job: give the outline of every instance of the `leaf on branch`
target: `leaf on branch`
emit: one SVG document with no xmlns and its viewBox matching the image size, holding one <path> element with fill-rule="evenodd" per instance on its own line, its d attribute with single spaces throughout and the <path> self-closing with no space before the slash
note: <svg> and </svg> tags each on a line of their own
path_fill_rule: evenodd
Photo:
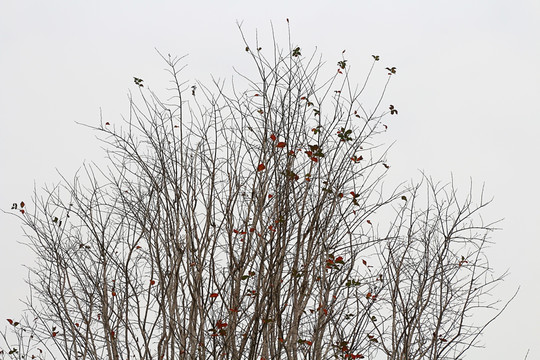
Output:
<svg viewBox="0 0 540 360">
<path fill-rule="evenodd" d="M 273 134 L 272 135 L 271 133 L 270 138 L 272 141 L 276 141 L 277 137 Z"/>
<path fill-rule="evenodd" d="M 337 133 L 338 137 L 344 142 L 353 140 L 352 136 L 351 138 L 352 130 L 350 129 L 346 129 L 342 127 Z"/>
<path fill-rule="evenodd" d="M 389 71 L 389 74 L 387 75 L 395 74 L 396 72 L 396 67 L 388 67 L 385 69 Z"/>
<path fill-rule="evenodd" d="M 135 77 L 134 78 L 134 82 L 137 86 L 141 87 L 145 86 L 142 84 L 143 80 L 142 79 Z"/>
<path fill-rule="evenodd" d="M 284 142 L 280 142 L 275 146 L 278 148 L 284 148 L 286 145 L 286 143 Z"/>
<path fill-rule="evenodd" d="M 380 56 L 376 55 L 372 55 L 372 57 L 373 57 L 375 61 L 379 61 L 380 60 Z"/>
<path fill-rule="evenodd" d="M 347 60 L 341 60 L 343 61 L 339 61 L 337 64 L 341 69 L 345 69 Z"/>
<path fill-rule="evenodd" d="M 293 49 L 292 56 L 295 57 L 301 56 L 301 51 L 300 47 L 295 47 L 297 48 Z"/>
<path fill-rule="evenodd" d="M 398 114 L 398 110 L 396 109 L 395 109 L 394 105 L 390 105 L 389 107 L 391 114 L 392 115 L 396 115 Z"/>
<path fill-rule="evenodd" d="M 218 293 L 212 293 L 211 295 L 210 293 L 210 298 L 217 298 L 218 297 Z"/>
<path fill-rule="evenodd" d="M 378 340 L 374 337 L 376 336 L 370 335 L 368 333 L 367 337 L 368 336 L 369 341 L 373 342 L 378 343 Z"/>
<path fill-rule="evenodd" d="M 264 170 L 266 167 L 263 163 L 262 163 L 258 165 L 257 170 L 258 172 L 259 170 L 259 172 Z"/>
</svg>

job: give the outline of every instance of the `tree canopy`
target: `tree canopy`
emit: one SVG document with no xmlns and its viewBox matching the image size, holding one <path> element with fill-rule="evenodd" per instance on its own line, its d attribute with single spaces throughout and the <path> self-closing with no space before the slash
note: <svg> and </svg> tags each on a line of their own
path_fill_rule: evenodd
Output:
<svg viewBox="0 0 540 360">
<path fill-rule="evenodd" d="M 251 58 L 259 76 L 245 79 L 242 89 L 216 81 L 212 86 L 182 80 L 183 59 L 163 55 L 171 77 L 170 97 L 162 99 L 147 87 L 151 79 L 132 78 L 136 89 L 129 97 L 129 114 L 121 121 L 108 119 L 93 127 L 103 141 L 109 166 L 85 165 L 73 179 L 64 178 L 58 185 L 37 191 L 33 201 L 13 203 L 13 210 L 24 223 L 29 246 L 36 252 L 37 262 L 32 266 L 27 314 L 19 319 L 7 319 L 14 339 L 7 334 L 0 358 L 167 359 L 458 359 L 478 341 L 478 336 L 498 313 L 488 295 L 502 277 L 493 275 L 484 251 L 495 224 L 482 222 L 481 212 L 489 203 L 481 192 L 477 197 L 471 189 L 461 198 L 452 183 L 441 184 L 424 175 L 422 181 L 387 191 L 381 185 L 391 165 L 380 139 L 388 127 L 386 119 L 399 116 L 397 107 L 383 98 L 397 67 L 380 65 L 381 56 L 371 55 L 372 65 L 360 87 L 351 82 L 350 62 L 343 52 L 326 78 L 322 61 L 290 41 L 284 49 L 275 43 L 267 48 L 246 42 L 243 51 Z M 387 78 L 373 104 L 363 103 L 372 75 L 383 72 Z M 484 323 L 471 316 L 481 309 L 494 311 Z"/>
</svg>

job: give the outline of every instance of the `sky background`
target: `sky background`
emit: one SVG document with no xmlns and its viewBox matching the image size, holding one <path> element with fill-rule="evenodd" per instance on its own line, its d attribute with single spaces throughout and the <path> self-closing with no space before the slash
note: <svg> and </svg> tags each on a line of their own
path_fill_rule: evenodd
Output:
<svg viewBox="0 0 540 360">
<path fill-rule="evenodd" d="M 58 171 L 70 179 L 83 162 L 102 161 L 104 157 L 94 133 L 78 123 L 99 124 L 101 110 L 104 121 L 119 121 L 128 111 L 127 92 L 134 89 L 133 75 L 145 80 L 145 84 L 160 93 L 168 86 L 163 62 L 155 50 L 180 56 L 187 54 L 185 80 L 209 82 L 211 76 L 229 80 L 234 74 L 233 67 L 249 74 L 251 69 L 236 22 L 241 22 L 245 36 L 253 40 L 257 31 L 262 47 L 270 49 L 271 22 L 276 32 L 277 41 L 286 47 L 286 18 L 290 19 L 292 41 L 308 53 L 317 49 L 334 70 L 344 48 L 354 83 L 363 81 L 374 53 L 381 56 L 378 76 L 386 76 L 385 66 L 398 67 L 384 100 L 399 109 L 399 116 L 388 119 L 389 129 L 383 142 L 393 144 L 388 157 L 390 183 L 420 178 L 420 170 L 446 183 L 452 175 L 465 196 L 470 180 L 478 190 L 485 184 L 485 192 L 495 199 L 484 215 L 487 220 L 502 219 L 501 230 L 493 234 L 494 245 L 489 249 L 491 264 L 499 273 L 510 270 L 506 282 L 493 293 L 493 298 L 508 299 L 519 286 L 519 295 L 483 336 L 484 349 L 469 351 L 469 359 L 523 359 L 530 348 L 529 359 L 540 359 L 540 251 L 539 170 L 540 140 L 540 4 L 539 0 L 367 1 L 189 1 L 1 1 L 0 8 L 0 208 L 8 212 L 13 202 L 30 201 L 33 188 L 60 181 Z M 0 212 L 0 328 L 5 318 L 16 318 L 23 307 L 18 300 L 29 292 L 24 282 L 27 272 L 22 264 L 31 264 L 33 256 L 20 242 L 24 240 L 18 219 Z M 377 77 L 367 94 L 378 95 L 381 85 Z"/>
</svg>

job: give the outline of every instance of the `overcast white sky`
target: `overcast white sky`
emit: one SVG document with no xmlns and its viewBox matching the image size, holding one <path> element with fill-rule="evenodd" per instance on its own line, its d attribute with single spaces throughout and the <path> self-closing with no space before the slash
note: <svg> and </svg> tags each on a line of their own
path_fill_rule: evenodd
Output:
<svg viewBox="0 0 540 360">
<path fill-rule="evenodd" d="M 307 51 L 318 49 L 329 63 L 337 62 L 344 48 L 358 82 L 362 81 L 374 53 L 381 56 L 381 65 L 397 67 L 398 71 L 385 98 L 399 109 L 399 116 L 390 118 L 387 145 L 396 140 L 388 158 L 391 165 L 391 181 L 418 178 L 420 169 L 440 180 L 448 181 L 452 173 L 459 184 L 466 187 L 470 178 L 478 188 L 485 182 L 487 193 L 496 199 L 485 215 L 488 219 L 504 218 L 490 253 L 492 266 L 500 272 L 510 269 L 507 281 L 493 296 L 507 299 L 517 287 L 522 286 L 518 297 L 484 335 L 485 349 L 470 351 L 469 359 L 522 359 L 530 347 L 529 359 L 540 359 L 540 249 L 539 172 L 540 141 L 540 0 L 443 0 L 325 1 L 85 1 L 35 1 L 3 0 L 0 4 L 0 205 L 7 212 L 13 202 L 30 201 L 34 181 L 38 187 L 59 181 L 56 169 L 70 178 L 84 161 L 101 160 L 103 155 L 93 133 L 74 122 L 98 124 L 101 108 L 106 121 L 118 121 L 128 110 L 127 91 L 134 88 L 133 76 L 141 77 L 156 91 L 166 87 L 164 65 L 153 48 L 176 55 L 188 54 L 186 80 L 209 80 L 210 74 L 222 78 L 231 78 L 234 66 L 242 71 L 248 64 L 235 20 L 242 21 L 245 34 L 252 39 L 257 29 L 263 42 L 269 38 L 271 20 L 281 42 L 286 43 L 286 18 L 290 18 L 293 41 Z M 16 317 L 22 307 L 17 300 L 27 294 L 24 264 L 30 264 L 33 258 L 21 244 L 23 234 L 16 218 L 0 213 L 0 328 L 5 318 Z"/>
</svg>

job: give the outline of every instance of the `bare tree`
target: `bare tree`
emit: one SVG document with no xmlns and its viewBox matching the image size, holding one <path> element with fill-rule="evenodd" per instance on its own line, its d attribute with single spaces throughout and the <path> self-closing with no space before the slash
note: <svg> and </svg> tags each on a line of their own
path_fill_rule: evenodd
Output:
<svg viewBox="0 0 540 360">
<path fill-rule="evenodd" d="M 162 101 L 137 77 L 138 99 L 130 96 L 130 115 L 120 123 L 107 121 L 96 127 L 107 151 L 108 166 L 86 165 L 73 180 L 64 179 L 60 185 L 37 192 L 31 204 L 13 204 L 25 226 L 29 246 L 36 252 L 37 262 L 31 269 L 28 319 L 12 329 L 21 329 L 17 347 L 8 342 L 3 356 L 76 359 L 292 359 L 373 358 L 381 353 L 389 359 L 458 359 L 484 328 L 467 323 L 471 310 L 492 305 L 480 302 L 496 281 L 485 278 L 490 269 L 482 251 L 491 226 L 470 222 L 486 203 L 474 207 L 471 197 L 459 204 L 454 188 L 440 189 L 428 181 L 429 205 L 420 209 L 416 204 L 419 187 L 383 192 L 382 180 L 388 169 L 385 150 L 375 140 L 386 129 L 382 117 L 398 114 L 394 106 L 381 106 L 386 86 L 396 71 L 394 67 L 384 69 L 387 79 L 372 106 L 362 105 L 363 94 L 380 58 L 376 56 L 361 88 L 349 82 L 349 64 L 342 54 L 331 77 L 320 80 L 323 63 L 290 42 L 284 51 L 275 44 L 267 56 L 258 43 L 253 46 L 245 42 L 246 55 L 251 57 L 258 71 L 257 79 L 244 78 L 241 92 L 217 80 L 211 89 L 200 83 L 192 85 L 181 80 L 181 59 L 163 56 L 172 79 L 171 98 Z M 32 337 L 34 346 L 19 347 L 25 334 Z M 385 209 L 397 209 L 395 220 L 383 215 Z M 387 235 L 380 237 L 378 229 L 389 223 Z M 372 253 L 373 267 L 365 258 Z"/>
<path fill-rule="evenodd" d="M 492 291 L 505 275 L 495 276 L 484 251 L 488 243 L 488 235 L 494 228 L 494 223 L 484 223 L 480 213 L 490 202 L 485 200 L 483 189 L 475 203 L 472 187 L 466 197 L 460 201 L 453 183 L 442 186 L 425 177 L 425 183 L 411 186 L 409 195 L 402 197 L 404 205 L 396 208 L 398 214 L 380 245 L 376 260 L 381 269 L 376 280 L 380 282 L 367 297 L 377 299 L 377 304 L 373 306 L 373 312 L 377 314 L 372 317 L 374 332 L 371 339 L 380 343 L 382 351 L 386 354 L 388 359 L 461 359 L 470 347 L 478 345 L 478 338 L 486 327 L 501 313 L 495 309 L 500 301 L 492 299 Z"/>
</svg>

